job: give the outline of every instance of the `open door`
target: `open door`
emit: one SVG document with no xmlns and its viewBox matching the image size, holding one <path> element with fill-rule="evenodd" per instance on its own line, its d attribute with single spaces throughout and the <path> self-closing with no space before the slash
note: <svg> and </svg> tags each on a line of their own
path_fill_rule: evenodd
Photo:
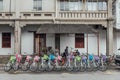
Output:
<svg viewBox="0 0 120 80">
<path fill-rule="evenodd" d="M 42 50 L 42 49 L 46 47 L 46 34 L 35 34 L 35 53 L 39 54 L 40 56 L 40 54 Z"/>
</svg>

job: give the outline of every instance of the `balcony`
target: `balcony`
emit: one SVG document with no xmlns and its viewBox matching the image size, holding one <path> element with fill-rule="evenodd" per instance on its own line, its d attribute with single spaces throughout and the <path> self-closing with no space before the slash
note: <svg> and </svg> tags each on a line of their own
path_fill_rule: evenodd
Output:
<svg viewBox="0 0 120 80">
<path fill-rule="evenodd" d="M 45 20 L 54 19 L 55 15 L 55 12 L 22 12 L 20 13 L 20 17 L 21 19 L 25 19 L 29 20 L 33 19 L 36 20 L 34 19 L 39 20 Z"/>
<path fill-rule="evenodd" d="M 83 12 L 84 11 L 79 12 L 65 11 L 61 11 L 57 13 L 59 14 L 57 15 L 59 16 L 55 17 L 55 12 L 21 12 L 21 17 L 20 15 L 21 19 L 56 19 L 54 18 L 59 19 L 77 19 L 78 20 L 87 19 L 91 20 L 90 19 L 94 20 L 95 19 L 99 20 L 100 19 L 107 19 L 108 13 L 107 15 L 107 11 L 97 11 L 91 12 L 93 11 L 89 12 L 91 11 L 87 12 L 89 11 Z"/>
<path fill-rule="evenodd" d="M 5 20 L 11 19 L 15 19 L 15 12 L 0 12 L 0 19 Z"/>
<path fill-rule="evenodd" d="M 76 12 L 68 11 L 62 11 L 58 12 L 21 12 L 20 15 L 21 15 L 20 17 L 21 21 L 25 24 L 41 24 L 39 23 L 43 24 L 43 23 L 47 24 L 51 23 L 49 24 L 61 24 L 59 23 L 64 24 L 103 24 L 103 27 L 105 24 L 105 26 L 107 25 L 107 21 L 108 15 L 107 11 L 74 11 Z M 24 21 L 27 20 L 27 22 Z"/>
<path fill-rule="evenodd" d="M 91 12 L 93 11 L 89 12 L 91 11 L 87 12 L 88 11 L 84 12 L 75 12 L 65 11 L 61 11 L 63 12 L 59 12 L 59 17 L 57 18 L 64 19 L 80 19 L 78 20 L 83 19 L 107 19 L 107 11 L 101 11 L 97 12 L 99 11 Z"/>
</svg>

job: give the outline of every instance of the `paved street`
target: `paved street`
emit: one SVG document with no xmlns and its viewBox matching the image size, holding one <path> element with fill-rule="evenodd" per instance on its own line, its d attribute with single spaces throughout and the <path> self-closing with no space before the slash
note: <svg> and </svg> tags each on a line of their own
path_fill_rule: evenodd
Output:
<svg viewBox="0 0 120 80">
<path fill-rule="evenodd" d="M 26 72 L 18 71 L 14 73 L 12 71 L 8 73 L 5 72 L 1 70 L 0 73 L 0 80 L 120 80 L 120 69 L 116 69 L 114 70 L 108 70 L 104 72 L 96 71 L 98 72 L 81 72 L 77 73 L 61 72 L 46 72 L 38 73 Z"/>
</svg>

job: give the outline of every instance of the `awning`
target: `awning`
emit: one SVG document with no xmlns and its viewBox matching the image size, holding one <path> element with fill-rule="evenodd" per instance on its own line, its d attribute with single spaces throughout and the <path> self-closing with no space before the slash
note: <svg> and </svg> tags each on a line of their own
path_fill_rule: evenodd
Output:
<svg viewBox="0 0 120 80">
<path fill-rule="evenodd" d="M 37 33 L 97 33 L 97 32 L 94 28 L 93 30 L 93 26 L 83 25 L 76 25 L 72 24 L 74 25 L 60 24 L 59 25 L 53 24 L 55 25 L 51 24 L 49 25 L 43 25 L 38 28 Z"/>
</svg>

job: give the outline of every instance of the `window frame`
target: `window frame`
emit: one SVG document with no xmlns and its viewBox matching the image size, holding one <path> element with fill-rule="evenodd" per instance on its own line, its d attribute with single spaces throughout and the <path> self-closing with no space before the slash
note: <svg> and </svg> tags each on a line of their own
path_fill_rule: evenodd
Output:
<svg viewBox="0 0 120 80">
<path fill-rule="evenodd" d="M 102 0 L 98 1 L 100 0 L 86 0 L 85 6 L 86 6 L 85 10 L 89 11 L 107 11 L 108 7 L 107 6 L 108 5 L 107 1 L 105 0 L 104 0 L 100 1 Z M 94 6 L 95 4 L 92 3 L 95 1 L 96 3 L 96 9 L 94 10 L 93 10 L 94 8 L 89 9 L 90 7 L 90 5 L 88 5 L 88 1 L 91 1 L 91 6 L 94 7 L 93 4 Z M 104 2 L 106 2 L 106 8 L 105 10 L 103 6 L 104 5 L 103 1 Z M 102 2 L 102 3 L 102 7 L 99 6 L 101 6 L 99 2 Z M 101 8 L 101 9 L 100 10 L 100 8 Z"/>
<path fill-rule="evenodd" d="M 0 0 L 0 2 L 2 5 L 0 7 L 0 11 L 4 10 L 3 9 L 3 0 Z"/>
<path fill-rule="evenodd" d="M 83 0 L 78 0 L 74 1 L 68 0 L 60 0 L 60 11 L 82 11 L 83 9 Z M 74 5 L 74 7 L 70 7 L 73 6 L 73 3 Z M 78 7 L 76 9 L 75 6 L 76 6 Z M 79 4 L 77 5 L 75 5 L 75 4 Z M 62 7 L 61 8 L 61 6 L 62 6 Z M 73 8 L 73 9 L 72 10 L 72 8 Z"/>
<path fill-rule="evenodd" d="M 36 11 L 41 11 L 42 9 L 42 0 L 33 0 L 33 10 Z M 39 3 L 40 3 L 40 4 L 39 5 Z M 40 8 L 40 9 L 39 10 L 39 8 Z"/>
<path fill-rule="evenodd" d="M 2 33 L 2 48 L 11 48 L 11 33 L 10 32 L 4 32 Z M 4 35 L 7 34 L 7 36 Z M 9 35 L 9 36 L 8 36 Z M 6 39 L 7 39 L 7 40 Z M 9 39 L 9 40 L 8 39 Z M 6 40 L 6 41 L 5 40 Z M 8 40 L 8 41 L 7 41 Z M 8 45 L 9 44 L 9 45 Z M 6 46 L 7 45 L 7 46 Z"/>
<path fill-rule="evenodd" d="M 84 33 L 78 33 L 80 34 L 75 34 L 75 48 L 85 48 L 85 40 Z M 80 45 L 78 46 L 79 43 L 81 43 L 81 47 Z M 79 42 L 76 41 L 79 39 Z"/>
</svg>

